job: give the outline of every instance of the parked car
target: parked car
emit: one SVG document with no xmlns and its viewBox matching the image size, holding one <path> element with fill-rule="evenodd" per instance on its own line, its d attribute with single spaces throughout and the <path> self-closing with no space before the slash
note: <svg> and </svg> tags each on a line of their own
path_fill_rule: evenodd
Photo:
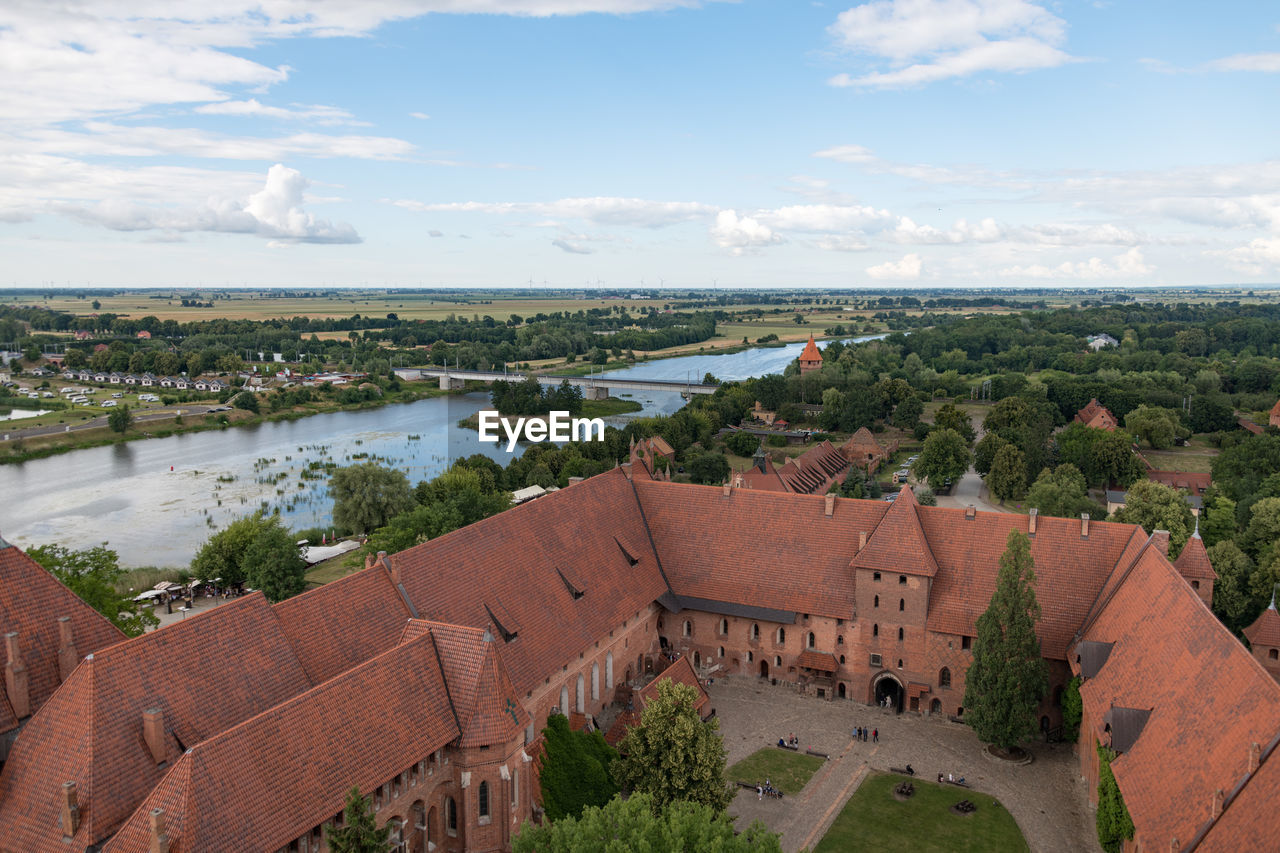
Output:
<svg viewBox="0 0 1280 853">
<path fill-rule="evenodd" d="M 115 392 L 112 394 L 112 398 L 119 399 L 123 398 L 123 393 L 119 392 Z"/>
<path fill-rule="evenodd" d="M 117 404 L 115 400 L 106 400 L 101 403 L 101 407 L 115 407 Z"/>
</svg>

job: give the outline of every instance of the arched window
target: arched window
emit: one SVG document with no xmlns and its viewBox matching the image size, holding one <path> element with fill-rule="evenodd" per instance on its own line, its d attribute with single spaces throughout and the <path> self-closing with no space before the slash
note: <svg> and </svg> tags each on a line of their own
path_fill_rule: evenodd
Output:
<svg viewBox="0 0 1280 853">
<path fill-rule="evenodd" d="M 942 708 L 942 704 L 940 699 L 936 698 L 932 700 L 930 708 L 931 713 L 936 714 L 941 713 Z"/>
<path fill-rule="evenodd" d="M 479 785 L 478 790 L 478 816 L 482 818 L 486 818 L 490 816 L 489 807 L 489 787 L 487 782 L 482 781 Z"/>
<path fill-rule="evenodd" d="M 838 635 L 837 640 L 837 645 L 843 645 L 844 643 L 844 639 L 843 635 Z"/>
<path fill-rule="evenodd" d="M 841 665 L 845 664 L 845 656 L 840 654 L 839 658 L 839 662 Z"/>
<path fill-rule="evenodd" d="M 816 644 L 816 638 L 814 632 L 808 632 L 806 640 L 807 648 L 814 649 Z"/>
<path fill-rule="evenodd" d="M 877 637 L 878 635 L 878 624 L 873 624 L 873 637 Z"/>
<path fill-rule="evenodd" d="M 690 637 L 692 633 L 692 626 L 690 621 L 686 620 L 683 624 L 683 637 Z"/>
<path fill-rule="evenodd" d="M 750 634 L 750 639 L 754 640 L 758 640 L 760 632 L 759 629 L 759 625 L 753 623 Z"/>
<path fill-rule="evenodd" d="M 591 695 L 592 701 L 598 701 L 600 698 L 600 669 L 598 663 L 593 663 L 591 670 Z"/>
<path fill-rule="evenodd" d="M 951 685 L 951 674 L 948 667 L 944 667 L 939 671 L 938 682 L 940 688 L 949 688 Z"/>
<path fill-rule="evenodd" d="M 753 652 L 749 651 L 747 653 L 747 662 L 749 663 L 753 662 Z"/>
<path fill-rule="evenodd" d="M 874 572 L 873 575 L 873 580 L 876 581 L 880 581 L 881 579 L 881 573 L 879 572 Z"/>
<path fill-rule="evenodd" d="M 873 601 L 873 606 L 874 608 L 878 608 L 879 604 L 879 596 L 875 594 Z"/>
<path fill-rule="evenodd" d="M 606 689 L 612 689 L 614 685 L 613 658 L 612 652 L 611 651 L 606 654 L 605 677 L 605 683 Z"/>
<path fill-rule="evenodd" d="M 511 771 L 511 783 L 512 797 L 510 806 L 512 810 L 516 809 L 519 802 L 519 790 L 520 768 L 517 764 Z"/>
<path fill-rule="evenodd" d="M 780 627 L 777 629 L 776 640 L 779 645 L 785 644 L 786 635 L 785 628 Z"/>
<path fill-rule="evenodd" d="M 728 633 L 728 624 L 727 619 L 721 618 L 719 625 L 719 632 L 721 636 L 726 636 Z"/>
<path fill-rule="evenodd" d="M 566 685 L 562 687 L 560 694 L 560 703 L 558 709 L 560 714 L 567 716 L 570 712 L 569 695 L 568 686 Z"/>
<path fill-rule="evenodd" d="M 782 660 L 780 656 L 775 656 L 775 667 L 781 667 L 782 663 Z"/>
<path fill-rule="evenodd" d="M 446 797 L 444 802 L 446 821 L 446 827 L 449 835 L 456 836 L 458 825 L 458 819 L 456 803 L 452 797 Z"/>
<path fill-rule="evenodd" d="M 898 641 L 900 642 L 904 640 L 904 630 L 901 626 L 898 629 Z"/>
<path fill-rule="evenodd" d="M 897 663 L 897 667 L 899 670 L 903 669 L 904 664 L 902 659 L 898 659 Z"/>
<path fill-rule="evenodd" d="M 578 674 L 576 682 L 576 701 L 575 708 L 578 713 L 585 713 L 585 680 L 582 674 Z"/>
<path fill-rule="evenodd" d="M 900 599 L 899 606 L 899 611 L 901 612 L 905 610 L 905 599 Z"/>
<path fill-rule="evenodd" d="M 721 646 L 722 647 L 718 647 L 717 654 L 718 657 L 721 658 L 725 657 L 725 648 Z"/>
</svg>

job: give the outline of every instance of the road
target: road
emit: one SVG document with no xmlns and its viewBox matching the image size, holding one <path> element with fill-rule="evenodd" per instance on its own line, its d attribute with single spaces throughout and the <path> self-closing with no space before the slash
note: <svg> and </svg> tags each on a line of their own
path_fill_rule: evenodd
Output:
<svg viewBox="0 0 1280 853">
<path fill-rule="evenodd" d="M 950 495 L 938 495 L 937 500 L 939 506 L 952 507 L 966 507 L 972 503 L 977 510 L 1001 513 L 1012 512 L 1010 509 L 989 501 L 989 495 L 981 478 L 971 466 L 958 482 L 954 484 Z"/>
</svg>

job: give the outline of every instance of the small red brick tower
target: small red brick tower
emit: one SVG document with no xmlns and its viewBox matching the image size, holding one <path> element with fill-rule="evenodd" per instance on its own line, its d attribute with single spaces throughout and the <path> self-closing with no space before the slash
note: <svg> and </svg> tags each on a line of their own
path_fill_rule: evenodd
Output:
<svg viewBox="0 0 1280 853">
<path fill-rule="evenodd" d="M 1280 682 L 1280 614 L 1277 610 L 1275 593 L 1273 589 L 1272 601 L 1255 622 L 1243 631 L 1249 642 L 1253 656 L 1258 660 L 1272 677 Z"/>
<path fill-rule="evenodd" d="M 813 335 L 811 333 L 808 343 L 799 357 L 800 370 L 802 375 L 811 371 L 817 370 L 821 368 L 823 362 L 821 353 L 816 345 Z"/>
</svg>

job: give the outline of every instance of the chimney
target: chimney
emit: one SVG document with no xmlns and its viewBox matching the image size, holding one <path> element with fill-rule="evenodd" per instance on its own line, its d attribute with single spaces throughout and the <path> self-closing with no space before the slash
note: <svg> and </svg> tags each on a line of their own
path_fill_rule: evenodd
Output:
<svg viewBox="0 0 1280 853">
<path fill-rule="evenodd" d="M 167 751 L 165 738 L 163 710 L 158 707 L 144 710 L 143 715 L 143 731 L 144 739 L 156 764 L 162 764 L 166 759 Z"/>
<path fill-rule="evenodd" d="M 730 496 L 732 487 L 728 481 L 723 484 L 723 496 L 727 497 Z"/>
<path fill-rule="evenodd" d="M 836 497 L 835 493 L 825 494 L 825 517 L 832 517 L 833 515 Z"/>
<path fill-rule="evenodd" d="M 1162 530 L 1156 530 L 1152 535 L 1151 539 L 1153 546 L 1159 550 L 1164 556 L 1168 557 L 1169 549 L 1170 535 L 1168 531 Z"/>
<path fill-rule="evenodd" d="M 572 486 L 582 482 L 586 478 L 580 476 L 568 477 L 568 485 Z"/>
<path fill-rule="evenodd" d="M 65 781 L 62 786 L 61 820 L 64 838 L 72 838 L 78 830 L 80 822 L 80 811 L 78 805 L 77 787 L 75 781 Z"/>
<path fill-rule="evenodd" d="M 1081 538 L 1087 538 L 1089 533 L 1089 527 L 1090 515 L 1087 513 L 1081 513 Z"/>
<path fill-rule="evenodd" d="M 1033 536 L 1036 534 L 1038 515 L 1038 510 L 1035 508 L 1030 508 L 1028 516 L 1029 520 L 1029 526 L 1028 535 Z"/>
<path fill-rule="evenodd" d="M 368 553 L 365 557 L 365 568 L 367 569 L 372 568 L 375 564 L 375 557 Z"/>
<path fill-rule="evenodd" d="M 58 666 L 60 683 L 68 678 L 78 662 L 79 657 L 74 642 L 72 625 L 69 616 L 62 616 L 57 619 L 59 632 Z"/>
<path fill-rule="evenodd" d="M 965 512 L 965 519 L 971 521 L 976 519 L 976 507 L 971 504 L 966 507 Z"/>
<path fill-rule="evenodd" d="M 1261 747 L 1259 743 L 1255 742 L 1250 745 L 1248 764 L 1248 772 L 1251 774 L 1257 771 L 1260 765 L 1261 757 Z"/>
<path fill-rule="evenodd" d="M 5 670 L 5 688 L 15 717 L 19 719 L 27 717 L 31 713 L 28 674 L 27 668 L 21 657 L 17 632 L 5 633 L 5 642 L 7 654 L 7 662 Z"/>
<path fill-rule="evenodd" d="M 377 554 L 377 562 L 381 564 L 388 572 L 394 585 L 400 585 L 402 581 L 399 567 L 391 563 L 385 551 L 379 551 Z"/>
<path fill-rule="evenodd" d="M 1220 788 L 1215 790 L 1212 796 L 1211 809 L 1211 820 L 1217 820 L 1220 816 L 1223 810 L 1224 794 L 1223 790 Z"/>
<path fill-rule="evenodd" d="M 166 830 L 164 809 L 154 808 L 149 812 L 150 836 L 150 844 L 147 853 L 168 853 L 170 845 Z"/>
<path fill-rule="evenodd" d="M 866 547 L 867 541 L 867 531 L 859 531 L 859 537 L 858 550 L 860 551 Z"/>
</svg>

